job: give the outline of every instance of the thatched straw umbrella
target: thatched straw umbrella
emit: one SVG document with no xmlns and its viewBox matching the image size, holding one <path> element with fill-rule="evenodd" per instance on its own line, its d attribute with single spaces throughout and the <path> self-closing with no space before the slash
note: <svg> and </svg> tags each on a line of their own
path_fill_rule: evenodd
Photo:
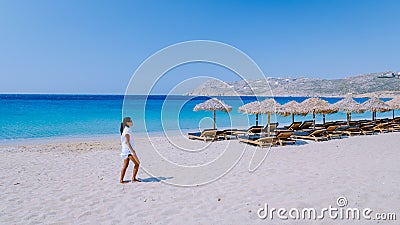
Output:
<svg viewBox="0 0 400 225">
<path fill-rule="evenodd" d="M 365 110 L 362 106 L 362 105 L 357 102 L 352 98 L 351 97 L 347 97 L 343 99 L 332 105 L 337 108 L 339 111 L 344 112 L 347 114 L 347 121 L 348 125 L 351 120 L 351 113 L 361 113 L 365 111 Z"/>
<path fill-rule="evenodd" d="M 278 108 L 282 108 L 280 107 L 282 106 L 273 99 L 271 98 L 265 100 L 260 103 L 261 113 L 264 114 L 268 114 L 268 121 L 267 134 L 269 137 L 270 133 L 270 118 L 271 114 L 277 113 L 276 112 Z"/>
<path fill-rule="evenodd" d="M 391 110 L 391 108 L 390 106 L 386 104 L 381 100 L 376 97 L 372 97 L 367 101 L 362 104 L 362 107 L 367 110 L 372 112 L 372 120 L 376 120 L 376 112 L 385 112 Z"/>
<path fill-rule="evenodd" d="M 396 97 L 391 100 L 386 102 L 387 105 L 389 105 L 393 112 L 393 120 L 395 117 L 395 109 L 400 109 L 400 96 L 398 96 Z"/>
<path fill-rule="evenodd" d="M 277 114 L 287 117 L 286 116 L 292 115 L 292 123 L 294 123 L 294 116 L 297 115 L 306 115 L 307 113 L 306 111 L 302 109 L 300 103 L 297 102 L 293 100 L 288 102 L 283 105 L 278 109 L 277 110 Z"/>
<path fill-rule="evenodd" d="M 254 101 L 241 106 L 238 109 L 238 111 L 246 114 L 254 114 L 256 117 L 256 126 L 258 126 L 258 117 L 260 113 L 261 115 L 261 103 L 258 101 Z"/>
<path fill-rule="evenodd" d="M 309 113 L 313 113 L 313 126 L 315 129 L 315 115 L 318 114 L 322 114 L 323 116 L 323 123 L 325 123 L 325 114 L 327 114 L 336 113 L 338 110 L 326 101 L 319 98 L 317 98 L 313 97 L 305 100 L 301 103 L 300 103 L 302 108 L 307 112 Z"/>
<path fill-rule="evenodd" d="M 230 112 L 232 109 L 232 107 L 226 104 L 222 101 L 216 98 L 212 98 L 202 103 L 198 104 L 194 107 L 194 111 L 206 110 L 207 111 L 213 111 L 214 121 L 214 129 L 216 129 L 216 113 L 217 109 L 219 111 Z"/>
</svg>

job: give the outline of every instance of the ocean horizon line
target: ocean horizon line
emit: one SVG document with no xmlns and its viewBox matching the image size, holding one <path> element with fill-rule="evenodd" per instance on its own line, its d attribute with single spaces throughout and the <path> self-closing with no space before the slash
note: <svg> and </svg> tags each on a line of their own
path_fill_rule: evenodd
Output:
<svg viewBox="0 0 400 225">
<path fill-rule="evenodd" d="M 176 94 L 170 94 L 172 95 L 166 94 L 133 94 L 129 95 L 112 93 L 97 93 L 99 94 L 93 93 L 0 93 L 0 96 L 11 95 L 23 95 L 27 96 L 42 95 L 65 96 L 167 96 L 190 97 L 215 97 L 219 98 L 230 97 L 251 97 L 274 98 L 310 98 L 314 97 L 325 98 L 344 98 L 347 96 L 340 96 L 342 95 L 334 96 L 325 96 L 321 95 L 313 96 L 306 95 L 302 96 L 276 95 L 273 96 L 269 95 L 198 95 Z M 359 99 L 367 99 L 370 97 L 354 97 L 352 98 Z M 379 97 L 377 98 L 384 99 L 391 99 L 391 97 Z"/>
</svg>

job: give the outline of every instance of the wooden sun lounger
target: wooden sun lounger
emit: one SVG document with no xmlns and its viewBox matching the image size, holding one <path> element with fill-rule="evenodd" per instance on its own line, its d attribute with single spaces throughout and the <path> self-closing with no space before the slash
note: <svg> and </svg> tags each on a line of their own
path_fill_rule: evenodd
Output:
<svg viewBox="0 0 400 225">
<path fill-rule="evenodd" d="M 313 140 L 317 142 L 318 141 L 328 140 L 328 138 L 326 134 L 326 130 L 324 129 L 318 129 L 320 130 L 315 130 L 307 132 L 301 131 L 294 132 L 294 137 L 297 139 L 304 139 Z"/>
<path fill-rule="evenodd" d="M 302 123 L 303 122 L 293 122 L 292 124 L 288 126 L 284 126 L 284 128 L 286 128 L 288 130 L 298 130 L 300 126 Z"/>
<path fill-rule="evenodd" d="M 275 137 L 276 142 L 280 144 L 282 146 L 286 144 L 287 143 L 295 144 L 296 142 L 296 140 L 294 139 L 292 139 L 292 137 L 294 133 L 293 131 L 278 131 L 278 132 Z"/>
<path fill-rule="evenodd" d="M 326 128 L 326 132 L 330 140 L 331 139 L 336 138 L 340 138 L 341 140 L 343 132 L 338 130 L 339 126 L 337 125 L 331 125 Z"/>
<path fill-rule="evenodd" d="M 347 121 L 334 121 L 334 124 L 333 125 L 343 126 L 347 125 Z"/>
<path fill-rule="evenodd" d="M 394 132 L 400 132 L 400 124 L 391 124 L 389 127 L 389 131 Z"/>
<path fill-rule="evenodd" d="M 222 138 L 226 140 L 231 139 L 233 137 L 237 138 L 237 131 L 239 130 L 235 129 L 224 129 L 226 130 L 218 131 L 217 130 L 216 137 L 217 139 Z"/>
<path fill-rule="evenodd" d="M 366 124 L 368 125 L 360 125 L 360 130 L 361 134 L 366 135 L 371 135 L 375 134 L 375 133 L 374 129 L 373 129 L 375 125 L 371 124 Z"/>
<path fill-rule="evenodd" d="M 201 132 L 189 133 L 188 134 L 188 138 L 193 140 L 194 139 L 206 141 L 212 141 L 216 140 L 217 136 L 216 137 L 217 131 L 216 129 L 206 129 Z"/>
<path fill-rule="evenodd" d="M 395 118 L 389 121 L 389 123 L 394 124 L 400 124 L 400 117 L 395 117 Z"/>
<path fill-rule="evenodd" d="M 279 124 L 280 123 L 271 123 L 269 127 L 270 127 L 270 133 L 275 133 L 276 130 Z M 267 133 L 268 131 L 268 125 L 267 125 L 263 128 L 262 129 L 262 133 Z"/>
<path fill-rule="evenodd" d="M 305 121 L 300 125 L 298 130 L 304 130 L 311 129 L 309 128 L 313 125 L 313 121 Z"/>
<path fill-rule="evenodd" d="M 272 146 L 277 144 L 276 139 L 273 137 L 266 137 L 258 135 L 245 135 L 241 136 L 238 136 L 239 143 L 240 142 L 241 142 L 259 146 L 262 147 L 267 147 Z"/>
<path fill-rule="evenodd" d="M 377 119 L 376 122 L 379 123 L 387 123 L 391 121 L 392 120 L 388 118 L 385 118 L 381 119 Z"/>
<path fill-rule="evenodd" d="M 359 125 L 360 123 L 357 121 L 349 121 L 349 126 L 351 127 L 355 127 Z"/>
<path fill-rule="evenodd" d="M 246 130 L 238 130 L 236 131 L 236 135 L 245 135 L 245 134 L 249 135 L 261 133 L 262 131 L 263 126 L 253 126 L 251 127 Z"/>
<path fill-rule="evenodd" d="M 262 147 L 268 146 L 275 145 L 278 143 L 282 146 L 288 143 L 295 144 L 296 140 L 291 138 L 295 132 L 287 130 L 285 131 L 278 131 L 277 135 L 267 137 L 260 135 L 247 135 L 239 136 L 238 138 L 239 142 L 242 142 L 255 145 Z"/>
<path fill-rule="evenodd" d="M 348 136 L 350 136 L 361 135 L 362 133 L 361 129 L 357 126 L 344 126 L 337 128 L 337 130 L 342 132 L 342 134 L 344 134 Z"/>
<path fill-rule="evenodd" d="M 382 123 L 380 124 L 379 124 L 373 127 L 373 132 L 385 133 L 389 132 L 389 123 Z"/>
</svg>

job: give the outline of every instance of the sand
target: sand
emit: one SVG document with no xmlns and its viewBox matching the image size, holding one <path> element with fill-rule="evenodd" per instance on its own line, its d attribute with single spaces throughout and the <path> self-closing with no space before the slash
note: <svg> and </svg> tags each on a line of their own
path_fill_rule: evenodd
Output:
<svg viewBox="0 0 400 225">
<path fill-rule="evenodd" d="M 221 178 L 208 184 L 191 187 L 181 187 L 168 184 L 183 178 L 170 167 L 151 177 L 141 168 L 137 176 L 145 181 L 140 183 L 119 184 L 119 177 L 122 161 L 119 155 L 120 150 L 119 137 L 97 140 L 74 140 L 45 143 L 16 143 L 0 146 L 0 204 L 0 224 L 206 224 L 292 224 L 293 220 L 284 221 L 277 218 L 261 220 L 256 212 L 267 203 L 271 207 L 297 208 L 312 207 L 319 209 L 331 205 L 337 207 L 336 203 L 337 197 L 344 196 L 348 199 L 348 207 L 370 208 L 377 212 L 393 212 L 397 214 L 397 221 L 334 220 L 329 219 L 313 221 L 307 220 L 296 220 L 300 224 L 351 224 L 355 223 L 370 224 L 397 224 L 400 216 L 400 133 L 390 133 L 370 136 L 359 136 L 318 143 L 301 141 L 296 145 L 271 148 L 267 157 L 256 171 L 248 172 L 249 163 L 256 147 L 240 144 L 237 140 L 215 142 L 208 145 L 205 150 L 196 153 L 180 152 L 173 149 L 164 137 L 151 137 L 152 142 L 161 150 L 163 155 L 177 163 L 191 165 L 198 165 L 217 158 L 229 144 L 228 151 L 240 153 L 245 146 L 245 151 L 236 166 Z M 194 146 L 205 146 L 201 141 L 188 141 L 176 136 L 176 143 L 190 143 Z M 142 152 L 150 149 L 138 149 L 138 154 L 141 158 L 143 167 L 149 167 Z M 128 168 L 126 179 L 130 180 L 132 164 Z M 135 143 L 145 142 L 144 138 L 137 138 Z"/>
</svg>

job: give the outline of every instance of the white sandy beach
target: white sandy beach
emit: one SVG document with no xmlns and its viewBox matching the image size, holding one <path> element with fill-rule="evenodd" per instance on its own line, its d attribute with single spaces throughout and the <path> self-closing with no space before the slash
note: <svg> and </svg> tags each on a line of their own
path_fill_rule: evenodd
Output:
<svg viewBox="0 0 400 225">
<path fill-rule="evenodd" d="M 17 144 L 0 146 L 1 181 L 0 186 L 0 224 L 192 224 L 279 224 L 284 222 L 278 218 L 262 220 L 257 217 L 257 210 L 266 203 L 271 207 L 299 208 L 310 207 L 321 208 L 336 205 L 336 200 L 340 195 L 347 198 L 349 207 L 370 208 L 377 212 L 393 212 L 400 216 L 400 132 L 379 135 L 351 137 L 319 143 L 309 142 L 292 146 L 272 147 L 267 158 L 255 172 L 248 172 L 249 161 L 256 147 L 248 147 L 239 163 L 226 175 L 211 183 L 195 187 L 179 187 L 164 183 L 152 178 L 141 169 L 137 177 L 149 182 L 118 184 L 121 165 L 119 139 L 93 140 L 84 142 L 75 140 L 43 144 Z M 230 150 L 240 149 L 244 146 L 235 140 L 213 142 L 206 150 L 196 154 L 178 153 L 171 148 L 163 137 L 154 137 L 152 141 L 163 148 L 165 156 L 179 163 L 200 163 L 215 159 L 228 142 Z M 337 221 L 328 218 L 321 221 L 295 221 L 301 224 L 341 224 L 356 223 L 360 221 Z M 172 170 L 166 170 L 156 176 L 171 181 L 177 177 Z M 361 224 L 398 224 L 398 217 L 396 221 L 368 221 L 362 220 Z M 131 179 L 132 163 L 126 173 L 126 179 Z M 147 149 L 137 149 L 139 157 Z M 192 141 L 194 146 L 204 144 L 198 141 Z M 142 156 L 142 166 L 148 166 Z M 143 138 L 136 138 L 136 143 L 140 143 Z M 292 219 L 285 223 L 294 223 Z"/>
</svg>

